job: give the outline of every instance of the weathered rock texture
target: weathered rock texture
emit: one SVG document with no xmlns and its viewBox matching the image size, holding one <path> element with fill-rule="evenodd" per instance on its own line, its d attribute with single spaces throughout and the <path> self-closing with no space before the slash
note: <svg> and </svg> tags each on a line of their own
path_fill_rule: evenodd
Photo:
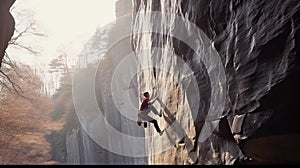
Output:
<svg viewBox="0 0 300 168">
<path fill-rule="evenodd" d="M 1 1 L 0 2 L 0 68 L 1 66 L 2 60 L 4 56 L 4 53 L 13 34 L 15 29 L 15 24 L 13 16 L 11 15 L 9 11 L 11 6 L 12 6 L 15 1 L 16 0 L 3 0 Z"/>
<path fill-rule="evenodd" d="M 84 60 L 82 76 L 74 82 L 88 85 L 87 81 L 94 77 L 92 72 L 97 68 L 95 91 L 78 90 L 80 96 L 78 106 L 86 112 L 80 118 L 84 126 L 67 137 L 68 162 L 86 164 L 93 163 L 118 164 L 224 164 L 299 163 L 300 159 L 299 143 L 300 137 L 298 96 L 300 95 L 299 84 L 299 29 L 300 2 L 296 0 L 279 0 L 275 1 L 259 0 L 240 1 L 236 0 L 133 0 L 133 12 L 141 12 L 141 15 L 134 15 L 129 26 L 117 19 L 110 31 L 100 31 L 93 36 L 83 50 Z M 144 131 L 143 127 L 138 127 L 135 122 L 137 109 L 132 109 L 131 105 L 138 108 L 143 91 L 156 92 L 158 99 L 153 105 L 156 110 L 163 113 L 162 117 L 155 116 L 161 129 L 166 129 L 160 137 L 151 124 Z M 112 131 L 111 126 L 116 130 L 130 136 L 146 136 L 145 141 L 140 144 L 134 144 L 122 138 L 117 138 L 105 133 Z M 125 29 L 132 25 L 130 38 L 121 38 L 108 52 L 103 49 L 121 31 Z M 89 99 L 94 93 L 105 120 L 96 121 L 98 114 L 93 113 Z M 129 157 L 112 153 L 113 149 L 135 153 L 138 147 L 148 157 Z M 172 36 L 173 31 L 184 33 L 180 35 L 194 40 L 201 37 L 194 47 L 180 39 Z M 126 1 L 119 0 L 116 7 L 126 7 L 116 12 L 119 17 L 130 12 Z M 212 73 L 221 69 L 216 69 L 218 60 L 214 58 L 200 59 L 197 54 L 206 56 L 217 55 L 225 73 Z M 200 138 L 209 126 L 217 126 L 205 140 Z M 158 18 L 148 13 L 152 11 L 174 14 Z M 193 34 L 192 27 L 187 21 L 194 23 L 203 33 Z M 220 111 L 214 110 L 223 103 L 217 98 L 221 95 L 225 96 L 224 108 Z M 175 16 L 179 16 L 185 22 L 179 31 Z M 108 150 L 98 146 L 99 140 L 107 143 Z M 99 55 L 106 53 L 100 64 L 95 65 Z M 93 132 L 104 132 L 102 137 L 94 136 Z M 130 52 L 134 55 L 133 59 L 125 59 Z M 138 70 L 135 75 L 129 76 L 134 70 Z M 152 90 L 155 85 L 159 90 Z M 219 92 L 213 90 L 219 87 Z M 129 104 L 127 99 L 131 99 Z"/>
<path fill-rule="evenodd" d="M 246 1 L 232 0 L 217 1 L 213 0 L 134 0 L 134 12 L 145 12 L 156 11 L 173 13 L 196 24 L 208 37 L 219 55 L 225 68 L 226 80 L 226 105 L 221 118 L 214 118 L 220 124 L 210 137 L 203 142 L 197 141 L 204 121 L 200 117 L 191 122 L 186 115 L 190 112 L 184 101 L 189 101 L 183 97 L 189 94 L 175 80 L 160 72 L 144 71 L 138 76 L 139 92 L 149 89 L 157 82 L 162 92 L 159 96 L 163 100 L 165 117 L 159 120 L 160 126 L 167 128 L 173 122 L 178 122 L 186 130 L 190 130 L 186 137 L 179 141 L 174 134 L 179 129 L 168 132 L 178 146 L 148 158 L 149 164 L 240 164 L 245 163 L 249 164 L 268 163 L 272 164 L 281 163 L 299 163 L 300 159 L 299 137 L 300 129 L 299 87 L 300 65 L 299 27 L 300 9 L 300 2 L 296 0 L 279 0 L 275 1 L 261 0 L 250 0 Z M 176 65 L 176 58 L 172 58 L 166 54 L 158 58 L 156 53 L 151 51 L 139 57 L 139 53 L 149 46 L 154 52 L 155 48 L 165 48 L 173 52 L 191 66 L 197 81 L 200 97 L 198 104 L 200 108 L 198 112 L 205 115 L 211 99 L 210 90 L 210 80 L 206 73 L 210 71 L 194 59 L 194 51 L 180 40 L 168 36 L 175 26 L 173 17 L 165 17 L 158 23 L 154 18 L 145 19 L 134 18 L 133 33 L 150 26 L 154 32 L 158 25 L 162 24 L 162 29 L 166 30 L 166 34 L 135 34 L 132 39 L 132 45 L 138 56 L 140 68 L 148 64 L 155 66 L 158 62 L 164 64 L 171 71 L 179 76 L 181 72 Z M 160 145 L 167 141 L 170 141 L 170 137 L 165 137 L 161 140 L 153 138 L 151 144 L 146 144 L 150 149 L 155 145 Z M 150 130 L 145 136 L 151 136 L 155 131 Z M 156 104 L 155 107 L 159 109 L 162 105 Z M 156 150 L 150 150 L 150 153 L 154 154 Z"/>
</svg>

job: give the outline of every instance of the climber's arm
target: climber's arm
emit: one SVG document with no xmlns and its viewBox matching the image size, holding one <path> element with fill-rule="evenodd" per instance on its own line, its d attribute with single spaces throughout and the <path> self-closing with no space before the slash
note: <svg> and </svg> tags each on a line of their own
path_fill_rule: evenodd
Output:
<svg viewBox="0 0 300 168">
<path fill-rule="evenodd" d="M 142 121 L 140 117 L 140 110 L 137 114 L 137 121 L 136 121 L 139 126 L 142 124 Z"/>
<path fill-rule="evenodd" d="M 158 94 L 156 92 L 158 91 L 154 92 L 155 88 L 157 91 L 157 88 L 155 87 L 153 87 L 153 92 L 151 93 L 153 93 L 151 97 L 151 99 L 148 104 L 151 105 L 157 100 L 158 96 Z M 155 97 L 152 96 L 156 95 L 155 96 Z M 153 97 L 153 98 L 152 99 L 152 97 Z"/>
</svg>

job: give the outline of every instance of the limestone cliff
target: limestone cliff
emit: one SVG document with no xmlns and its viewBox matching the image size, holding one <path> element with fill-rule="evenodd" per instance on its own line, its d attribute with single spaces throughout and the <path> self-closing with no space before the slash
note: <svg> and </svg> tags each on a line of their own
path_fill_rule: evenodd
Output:
<svg viewBox="0 0 300 168">
<path fill-rule="evenodd" d="M 298 79 L 299 75 L 299 24 L 300 2 L 293 0 L 280 0 L 276 1 L 258 0 L 241 1 L 237 0 L 216 1 L 212 0 L 133 0 L 133 6 L 129 10 L 127 3 L 132 2 L 119 0 L 116 7 L 125 7 L 120 13 L 116 12 L 118 18 L 110 27 L 106 27 L 94 35 L 84 48 L 80 58 L 77 71 L 73 83 L 73 98 L 79 120 L 81 124 L 80 130 L 68 135 L 67 147 L 72 154 L 68 158 L 71 163 L 146 164 L 224 164 L 299 163 L 299 117 L 298 95 L 300 95 Z M 153 103 L 154 111 L 162 112 L 162 117 L 151 113 L 152 117 L 157 120 L 160 128 L 164 130 L 162 134 L 158 134 L 149 122 L 147 128 L 136 124 L 138 108 L 144 91 L 156 94 L 158 99 Z M 133 8 L 132 15 L 121 15 L 130 13 Z"/>
<path fill-rule="evenodd" d="M 300 38 L 299 31 L 300 2 L 292 0 L 280 0 L 276 1 L 258 0 L 243 1 L 233 0 L 228 1 L 200 0 L 176 0 L 172 1 L 164 0 L 134 0 L 134 12 L 140 12 L 144 14 L 134 17 L 132 45 L 137 55 L 139 62 L 139 71 L 143 71 L 138 76 L 139 91 L 149 90 L 153 85 L 158 85 L 161 91 L 159 95 L 161 102 L 153 106 L 164 111 L 164 117 L 159 120 L 159 124 L 164 128 L 170 128 L 162 139 L 151 139 L 151 143 L 146 144 L 150 149 L 155 145 L 161 145 L 169 141 L 174 140 L 175 147 L 160 153 L 156 153 L 158 149 L 151 149 L 153 156 L 148 159 L 150 164 L 198 164 L 269 163 L 299 163 L 299 127 L 299 98 L 300 93 L 299 84 L 299 42 Z M 225 87 L 220 86 L 224 92 L 217 92 L 227 97 L 223 111 L 216 111 L 221 99 L 214 101 L 215 97 L 220 96 L 213 90 L 219 87 L 213 82 L 221 78 L 221 70 L 214 67 L 220 65 L 214 60 L 206 60 L 218 54 L 226 77 Z M 192 82 L 185 83 L 180 78 L 185 75 L 183 69 L 178 64 L 182 65 L 180 58 L 189 66 L 196 81 L 196 87 L 192 86 Z M 216 128 L 203 142 L 200 135 L 210 128 L 205 125 L 211 125 L 215 124 Z M 197 117 L 190 120 L 189 114 L 193 114 L 192 110 L 198 108 Z M 199 34 L 192 31 L 193 23 L 200 29 Z M 182 131 L 186 131 L 186 136 L 182 139 L 177 138 Z M 222 113 L 208 120 L 210 113 Z M 135 34 L 135 32 L 145 30 L 151 33 Z M 141 68 L 151 66 L 155 68 L 146 71 Z M 154 131 L 150 130 L 145 136 L 151 136 Z M 190 90 L 183 84 L 187 84 L 195 89 Z M 161 18 L 155 15 L 154 11 L 162 14 Z M 194 46 L 197 41 L 194 36 L 199 37 L 199 42 Z M 158 69 L 164 69 L 169 75 Z M 180 125 L 172 129 L 172 125 Z M 188 43 L 192 39 L 195 43 Z M 192 107 L 196 103 L 199 107 Z M 179 19 L 183 20 L 183 24 L 180 23 Z M 192 101 L 198 97 L 197 102 Z"/>
</svg>

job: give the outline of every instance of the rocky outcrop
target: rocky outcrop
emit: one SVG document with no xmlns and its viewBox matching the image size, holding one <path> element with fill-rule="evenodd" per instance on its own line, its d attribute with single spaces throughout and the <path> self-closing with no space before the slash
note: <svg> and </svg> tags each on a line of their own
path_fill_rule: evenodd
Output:
<svg viewBox="0 0 300 168">
<path fill-rule="evenodd" d="M 0 43 L 0 68 L 1 66 L 2 60 L 4 56 L 4 53 L 13 34 L 15 29 L 15 24 L 13 16 L 11 15 L 9 11 L 11 6 L 12 6 L 15 1 L 16 0 L 2 0 L 0 3 Z"/>
<path fill-rule="evenodd" d="M 131 1 L 127 0 L 122 0 L 124 1 L 118 0 L 117 0 L 115 4 L 115 14 L 116 18 L 117 18 L 121 17 L 125 15 L 129 15 L 132 14 L 133 10 Z"/>
<path fill-rule="evenodd" d="M 116 13 L 118 17 L 116 22 L 95 34 L 83 49 L 78 72 L 73 81 L 73 98 L 81 125 L 80 129 L 68 135 L 67 147 L 70 154 L 67 158 L 71 163 L 140 164 L 262 164 L 299 163 L 299 109 L 297 97 L 300 93 L 297 77 L 299 76 L 299 10 L 300 2 L 292 0 L 280 0 L 276 1 L 258 0 L 241 1 L 237 0 L 218 1 L 210 0 L 133 0 L 133 8 L 129 8 L 125 1 L 119 0 L 116 7 L 127 7 Z M 162 117 L 152 115 L 158 122 L 160 128 L 165 131 L 159 135 L 150 123 L 145 129 L 136 125 L 138 107 L 144 91 L 158 95 L 157 101 L 152 105 L 155 110 L 162 113 Z M 134 13 L 130 19 L 122 17 L 132 9 Z"/>
<path fill-rule="evenodd" d="M 225 1 L 203 0 L 176 0 L 172 1 L 164 0 L 134 0 L 134 12 L 141 12 L 145 14 L 134 17 L 132 43 L 133 49 L 136 53 L 140 72 L 138 76 L 139 94 L 146 90 L 151 90 L 152 86 L 159 85 L 161 92 L 159 93 L 160 102 L 153 105 L 164 112 L 164 118 L 158 118 L 160 126 L 167 129 L 166 134 L 160 139 L 152 138 L 148 144 L 148 149 L 153 148 L 153 144 L 160 145 L 173 141 L 174 147 L 158 153 L 157 149 L 149 150 L 151 156 L 149 160 L 149 164 L 220 164 L 299 163 L 299 142 L 300 124 L 299 105 L 300 85 L 298 78 L 300 74 L 300 59 L 299 32 L 300 2 L 292 0 L 280 0 L 276 1 L 258 0 L 241 1 L 235 0 Z M 211 56 L 215 51 L 220 59 L 225 72 L 226 80 L 223 92 L 218 92 L 225 95 L 226 100 L 222 115 L 213 117 L 209 121 L 205 120 L 210 114 L 219 111 L 214 111 L 220 102 L 214 100 L 218 95 L 214 93 L 214 88 L 219 87 L 212 81 L 223 76 L 213 76 L 213 71 L 220 72 L 213 66 L 218 64 L 215 60 L 197 59 L 197 50 L 201 54 Z M 180 59 L 190 67 L 196 82 L 188 79 L 185 84 L 179 77 L 185 74 Z M 208 125 L 213 125 L 215 122 L 217 126 L 212 134 L 203 141 L 200 136 Z M 202 39 L 194 47 L 184 36 L 191 39 L 195 36 Z M 195 24 L 205 35 L 200 33 L 191 35 L 193 29 L 189 21 Z M 174 14 L 172 15 L 164 15 L 160 18 L 154 15 L 151 11 Z M 190 121 L 192 112 L 198 106 L 197 116 Z M 178 32 L 177 27 L 181 27 L 182 37 L 174 37 Z M 155 134 L 151 128 L 146 133 L 146 137 Z M 184 20 L 184 24 L 180 25 L 175 15 Z M 186 136 L 179 138 L 182 131 L 186 131 Z M 151 33 L 134 34 L 144 30 Z M 158 69 L 165 69 L 171 76 Z M 147 71 L 142 67 L 154 67 Z M 195 102 L 189 99 L 196 99 L 198 93 L 199 99 Z M 197 89 L 189 90 L 189 86 Z"/>
</svg>

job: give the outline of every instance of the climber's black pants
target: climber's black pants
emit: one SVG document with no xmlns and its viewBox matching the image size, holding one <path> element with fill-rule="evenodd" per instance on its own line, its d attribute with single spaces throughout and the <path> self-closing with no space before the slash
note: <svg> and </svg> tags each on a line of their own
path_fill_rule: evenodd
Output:
<svg viewBox="0 0 300 168">
<path fill-rule="evenodd" d="M 157 132 L 161 132 L 161 131 L 158 125 L 157 120 L 155 120 L 155 119 L 148 122 L 153 123 L 155 128 Z M 144 124 L 144 127 L 147 127 L 146 121 Z"/>
</svg>

